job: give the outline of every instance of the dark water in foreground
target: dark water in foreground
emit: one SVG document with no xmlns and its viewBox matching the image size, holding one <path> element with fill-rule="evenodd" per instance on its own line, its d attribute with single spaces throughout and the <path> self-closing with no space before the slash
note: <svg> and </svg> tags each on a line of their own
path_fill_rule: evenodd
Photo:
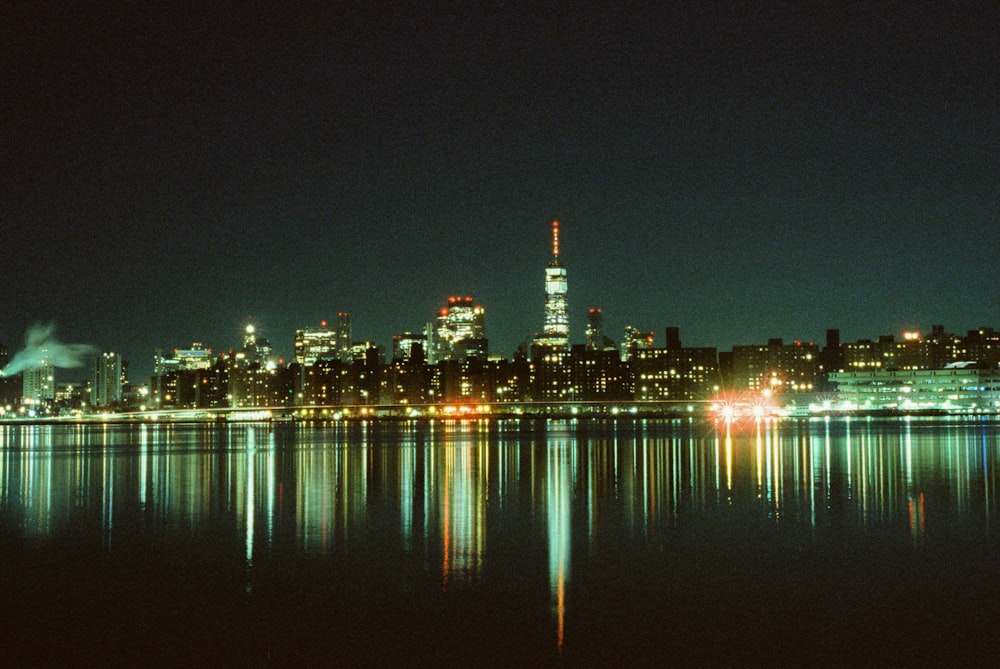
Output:
<svg viewBox="0 0 1000 669">
<path fill-rule="evenodd" d="M 689 421 L 516 421 L 351 424 L 314 427 L 288 424 L 0 426 L 0 595 L 4 664 L 329 665 L 766 665 L 783 664 L 991 665 L 1000 646 L 1000 510 L 997 496 L 1000 423 L 972 419 L 959 421 L 879 420 L 799 422 L 723 427 Z"/>
</svg>

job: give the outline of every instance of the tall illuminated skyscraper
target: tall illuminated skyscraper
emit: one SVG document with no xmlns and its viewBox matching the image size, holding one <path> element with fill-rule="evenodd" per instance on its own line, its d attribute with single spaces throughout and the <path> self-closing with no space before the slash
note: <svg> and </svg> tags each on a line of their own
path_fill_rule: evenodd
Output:
<svg viewBox="0 0 1000 669">
<path fill-rule="evenodd" d="M 448 298 L 448 306 L 440 310 L 431 348 L 433 362 L 452 359 L 463 360 L 470 357 L 486 358 L 488 353 L 488 343 L 485 336 L 485 313 L 482 307 L 474 304 L 472 297 L 453 296 Z"/>
<path fill-rule="evenodd" d="M 322 321 L 319 328 L 300 329 L 296 331 L 294 347 L 296 362 L 301 365 L 311 366 L 319 359 L 323 357 L 333 357 L 341 360 L 341 354 L 339 348 L 339 332 L 328 327 L 326 321 Z"/>
<path fill-rule="evenodd" d="M 552 260 L 548 264 L 545 271 L 545 291 L 546 295 L 544 329 L 535 338 L 534 344 L 559 349 L 569 349 L 569 322 L 567 306 L 567 273 L 565 267 L 559 262 L 559 254 L 558 221 L 553 221 L 552 226 L 553 254 Z"/>
<path fill-rule="evenodd" d="M 104 352 L 94 358 L 91 373 L 91 382 L 90 401 L 93 406 L 100 407 L 108 407 L 122 401 L 122 361 L 120 355 L 114 352 Z"/>
</svg>

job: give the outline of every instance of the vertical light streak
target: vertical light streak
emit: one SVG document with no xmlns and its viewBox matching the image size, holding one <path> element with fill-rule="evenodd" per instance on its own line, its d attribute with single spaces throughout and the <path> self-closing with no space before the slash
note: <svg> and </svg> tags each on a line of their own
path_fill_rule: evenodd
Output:
<svg viewBox="0 0 1000 669">
<path fill-rule="evenodd" d="M 148 450 L 149 452 L 147 427 L 144 423 L 140 428 L 140 446 L 139 469 L 139 501 L 141 508 L 145 509 L 146 505 L 147 485 Z"/>
<path fill-rule="evenodd" d="M 647 533 L 650 526 L 650 486 L 651 468 L 648 441 L 643 435 L 641 446 L 642 466 L 643 474 L 641 478 L 642 484 L 643 527 Z"/>
<path fill-rule="evenodd" d="M 714 448 L 713 468 L 714 478 L 714 487 L 716 495 L 716 502 L 719 502 L 721 498 L 721 471 L 720 434 L 716 431 L 713 444 Z M 726 421 L 726 439 L 728 439 L 730 434 L 730 426 L 729 421 Z"/>
<path fill-rule="evenodd" d="M 451 571 L 451 554 L 452 550 L 451 543 L 451 478 L 449 474 L 454 456 L 451 448 L 447 447 L 444 454 L 445 464 L 445 472 L 443 478 L 442 523 L 442 590 L 447 591 L 449 575 Z"/>
<path fill-rule="evenodd" d="M 106 548 L 111 549 L 114 517 L 114 465 L 113 455 L 110 448 L 106 446 L 103 450 L 102 467 L 102 487 L 103 491 L 102 508 L 102 522 L 105 532 Z"/>
<path fill-rule="evenodd" d="M 766 500 L 770 503 L 775 504 L 773 479 L 774 475 L 773 470 L 773 459 L 771 437 L 770 432 L 764 432 L 763 437 L 765 456 L 765 471 L 766 493 Z"/>
<path fill-rule="evenodd" d="M 570 452 L 571 447 L 566 443 L 548 445 L 548 470 L 547 475 L 550 585 L 557 624 L 557 649 L 562 653 L 565 635 L 566 592 L 571 556 L 571 506 L 572 490 Z"/>
<path fill-rule="evenodd" d="M 245 545 L 246 549 L 245 556 L 247 567 L 252 567 L 252 563 L 254 547 L 254 517 L 255 497 L 254 493 L 255 465 L 255 433 L 253 427 L 249 427 L 247 435 L 246 457 L 247 463 L 247 468 L 245 490 Z M 252 586 L 248 583 L 247 588 L 252 590 Z"/>
<path fill-rule="evenodd" d="M 267 472 L 267 544 L 271 545 L 273 541 L 273 534 L 275 513 L 276 489 L 276 464 L 275 460 L 276 456 L 275 437 L 273 429 L 270 429 L 268 435 Z"/>
<path fill-rule="evenodd" d="M 413 521 L 414 512 L 413 507 L 413 501 L 415 485 L 415 474 L 416 446 L 412 440 L 408 440 L 405 444 L 400 447 L 400 514 L 401 532 L 404 550 L 409 551 L 412 547 Z"/>
<path fill-rule="evenodd" d="M 671 480 L 672 504 L 672 517 L 675 521 L 678 516 L 682 484 L 681 479 L 681 464 L 682 460 L 680 438 L 671 441 L 671 459 L 672 465 L 671 469 L 672 473 Z"/>
<path fill-rule="evenodd" d="M 732 441 L 731 433 L 727 426 L 727 432 L 725 442 L 726 472 L 726 480 L 727 492 L 730 493 L 730 500 L 733 488 L 732 477 L 733 460 Z"/>
<path fill-rule="evenodd" d="M 765 486 L 765 478 L 764 461 L 765 455 L 763 438 L 759 425 L 756 430 L 755 439 L 756 467 L 758 496 L 764 492 Z"/>
<path fill-rule="evenodd" d="M 982 466 L 984 486 L 984 512 L 986 536 L 990 536 L 992 515 L 991 512 L 991 502 L 993 495 L 993 489 L 994 483 L 990 465 L 989 450 L 987 437 L 985 429 L 981 425 L 980 442 L 980 452 L 982 459 Z"/>
</svg>

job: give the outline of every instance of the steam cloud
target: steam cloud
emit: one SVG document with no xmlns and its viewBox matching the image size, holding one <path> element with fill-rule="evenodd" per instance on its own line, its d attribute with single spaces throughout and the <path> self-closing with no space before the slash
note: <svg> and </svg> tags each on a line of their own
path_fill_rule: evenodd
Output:
<svg viewBox="0 0 1000 669">
<path fill-rule="evenodd" d="M 58 341 L 54 335 L 54 324 L 36 324 L 28 328 L 25 337 L 25 348 L 17 353 L 0 373 L 0 376 L 9 376 L 41 366 L 44 362 L 60 368 L 73 368 L 83 366 L 85 358 L 97 349 L 87 344 L 66 344 Z"/>
</svg>

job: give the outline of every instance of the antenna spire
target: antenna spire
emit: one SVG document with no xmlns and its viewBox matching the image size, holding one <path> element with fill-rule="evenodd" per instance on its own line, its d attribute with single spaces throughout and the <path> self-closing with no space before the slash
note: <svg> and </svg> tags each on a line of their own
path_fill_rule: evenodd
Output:
<svg viewBox="0 0 1000 669">
<path fill-rule="evenodd" d="M 552 222 L 553 248 L 553 257 L 558 260 L 559 250 L 558 227 L 559 225 L 557 219 Z"/>
</svg>

